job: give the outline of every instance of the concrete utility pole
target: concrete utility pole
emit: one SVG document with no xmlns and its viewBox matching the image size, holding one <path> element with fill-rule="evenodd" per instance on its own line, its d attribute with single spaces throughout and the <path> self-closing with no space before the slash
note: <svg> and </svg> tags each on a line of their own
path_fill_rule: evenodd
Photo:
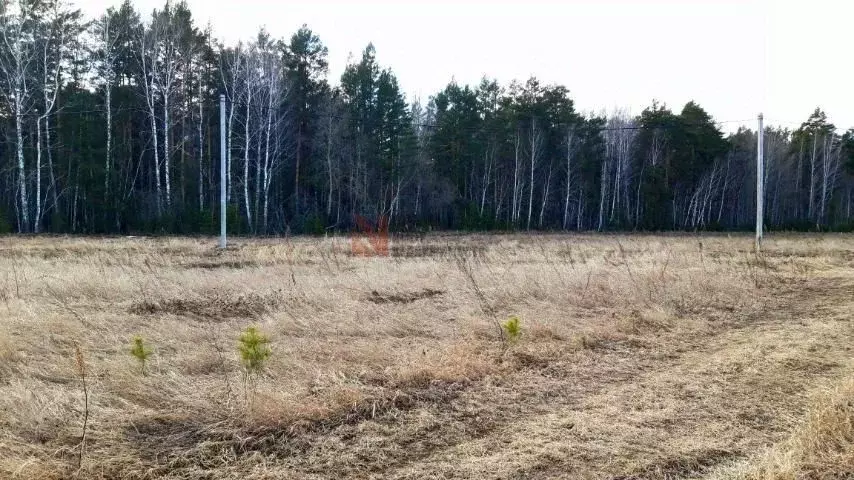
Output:
<svg viewBox="0 0 854 480">
<path fill-rule="evenodd" d="M 220 147 L 221 151 L 220 168 L 220 236 L 219 247 L 224 250 L 227 246 L 226 231 L 226 148 L 226 133 L 225 129 L 226 121 L 226 113 L 225 109 L 226 105 L 225 94 L 220 94 Z"/>
<path fill-rule="evenodd" d="M 756 199 L 756 251 L 760 249 L 763 236 L 764 192 L 764 139 L 763 116 L 760 112 L 758 119 L 757 148 L 757 176 Z"/>
</svg>

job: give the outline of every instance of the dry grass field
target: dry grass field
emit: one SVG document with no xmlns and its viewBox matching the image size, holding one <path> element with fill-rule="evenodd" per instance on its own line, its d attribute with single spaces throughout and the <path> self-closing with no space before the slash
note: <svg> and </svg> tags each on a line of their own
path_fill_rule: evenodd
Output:
<svg viewBox="0 0 854 480">
<path fill-rule="evenodd" d="M 854 236 L 771 235 L 756 256 L 749 236 L 439 235 L 392 240 L 390 257 L 353 257 L 347 238 L 238 240 L 226 252 L 217 251 L 214 239 L 142 238 L 0 238 L 0 478 L 171 479 L 474 478 L 739 479 L 854 478 L 854 317 Z M 238 352 L 238 336 L 251 325 L 269 336 L 272 353 L 261 373 L 246 382 Z M 140 335 L 153 351 L 144 372 L 130 352 L 133 336 Z M 500 324 L 512 316 L 519 317 L 523 333 L 516 342 L 504 341 Z"/>
</svg>

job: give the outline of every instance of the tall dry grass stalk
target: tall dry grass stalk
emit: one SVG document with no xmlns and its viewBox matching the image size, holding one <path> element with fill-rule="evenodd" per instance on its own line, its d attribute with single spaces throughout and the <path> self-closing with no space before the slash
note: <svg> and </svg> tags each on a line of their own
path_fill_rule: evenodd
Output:
<svg viewBox="0 0 854 480">
<path fill-rule="evenodd" d="M 75 344 L 75 361 L 76 371 L 80 378 L 82 387 L 83 397 L 83 421 L 81 429 L 81 439 L 80 441 L 77 465 L 78 471 L 82 469 L 83 461 L 86 450 L 86 438 L 89 414 L 89 402 L 88 389 L 86 379 L 86 368 L 82 350 L 79 344 Z"/>
</svg>

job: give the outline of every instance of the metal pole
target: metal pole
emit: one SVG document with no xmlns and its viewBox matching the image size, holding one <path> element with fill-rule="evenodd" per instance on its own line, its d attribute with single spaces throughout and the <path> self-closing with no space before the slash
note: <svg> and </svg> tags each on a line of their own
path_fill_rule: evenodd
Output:
<svg viewBox="0 0 854 480">
<path fill-rule="evenodd" d="M 764 140 L 763 115 L 760 113 L 758 117 L 757 150 L 757 169 L 756 204 L 757 208 L 756 215 L 756 249 L 759 250 L 763 236 L 764 192 Z"/>
<path fill-rule="evenodd" d="M 225 95 L 221 93 L 220 98 L 220 165 L 220 236 L 219 247 L 224 250 L 227 246 L 226 233 L 226 177 L 226 134 L 225 127 L 226 123 L 225 100 Z"/>
</svg>

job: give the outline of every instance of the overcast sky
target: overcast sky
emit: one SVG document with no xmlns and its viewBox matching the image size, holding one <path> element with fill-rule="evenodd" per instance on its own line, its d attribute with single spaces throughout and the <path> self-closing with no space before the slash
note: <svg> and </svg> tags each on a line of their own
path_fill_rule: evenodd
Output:
<svg viewBox="0 0 854 480">
<path fill-rule="evenodd" d="M 505 83 L 535 75 L 544 82 L 565 84 L 580 111 L 611 111 L 619 107 L 637 114 L 655 98 L 678 111 L 686 101 L 696 100 L 719 121 L 747 120 L 752 127 L 760 110 L 772 124 L 804 121 L 816 106 L 821 106 L 840 129 L 854 126 L 854 1 L 723 0 L 713 1 L 575 0 L 483 0 L 352 1 L 338 0 L 187 0 L 198 24 L 212 23 L 215 36 L 230 42 L 252 38 L 262 24 L 276 37 L 288 37 L 305 22 L 329 48 L 330 80 L 336 84 L 351 54 L 357 58 L 367 42 L 374 42 L 380 64 L 392 67 L 406 93 L 426 98 L 442 89 L 453 76 L 458 82 L 476 84 L 484 74 Z M 96 16 L 120 0 L 75 0 L 88 16 Z M 139 10 L 147 15 L 165 0 L 133 0 Z M 739 123 L 727 123 L 725 129 L 734 130 Z"/>
</svg>

